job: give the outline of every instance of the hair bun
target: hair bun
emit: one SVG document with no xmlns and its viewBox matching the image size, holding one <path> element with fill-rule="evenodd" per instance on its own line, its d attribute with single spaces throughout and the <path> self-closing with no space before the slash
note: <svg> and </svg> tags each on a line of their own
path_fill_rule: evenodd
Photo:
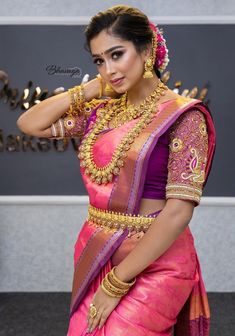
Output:
<svg viewBox="0 0 235 336">
<path fill-rule="evenodd" d="M 153 24 L 150 20 L 149 22 L 149 25 L 152 31 L 154 31 L 157 35 L 157 40 L 156 55 L 156 59 L 155 64 L 156 64 L 159 71 L 162 72 L 164 71 L 170 61 L 168 55 L 168 50 L 166 45 L 166 41 L 163 36 L 163 29 L 158 29 L 157 25 Z"/>
</svg>

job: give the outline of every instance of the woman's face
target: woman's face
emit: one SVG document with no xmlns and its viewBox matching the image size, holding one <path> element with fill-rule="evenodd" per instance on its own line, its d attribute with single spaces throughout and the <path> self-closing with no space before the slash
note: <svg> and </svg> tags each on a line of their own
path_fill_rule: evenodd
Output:
<svg viewBox="0 0 235 336">
<path fill-rule="evenodd" d="M 141 81 L 144 70 L 144 63 L 148 55 L 145 50 L 141 54 L 137 52 L 134 45 L 131 41 L 127 41 L 120 38 L 109 35 L 104 29 L 95 37 L 90 42 L 90 47 L 93 60 L 97 67 L 98 71 L 104 80 L 118 93 L 124 93 Z M 122 80 L 116 83 L 111 81 L 121 78 L 123 78 Z"/>
</svg>

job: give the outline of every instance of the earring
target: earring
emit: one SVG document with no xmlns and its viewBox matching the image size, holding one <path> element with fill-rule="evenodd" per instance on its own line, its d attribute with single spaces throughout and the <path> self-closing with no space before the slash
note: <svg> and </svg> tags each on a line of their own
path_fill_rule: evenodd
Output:
<svg viewBox="0 0 235 336">
<path fill-rule="evenodd" d="M 152 78 L 153 76 L 153 67 L 155 63 L 156 57 L 157 39 L 157 34 L 153 31 L 152 41 L 152 45 L 151 56 L 149 57 L 148 58 L 145 63 L 144 66 L 145 72 L 144 70 L 143 78 Z"/>
<path fill-rule="evenodd" d="M 152 57 L 149 57 L 146 61 L 144 65 L 145 71 L 143 75 L 143 78 L 152 78 L 153 76 L 152 69 L 153 71 L 153 64 Z"/>
</svg>

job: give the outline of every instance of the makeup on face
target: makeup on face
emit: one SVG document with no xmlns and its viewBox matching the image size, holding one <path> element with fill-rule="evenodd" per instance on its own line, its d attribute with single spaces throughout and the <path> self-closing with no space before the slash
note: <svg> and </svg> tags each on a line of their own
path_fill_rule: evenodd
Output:
<svg viewBox="0 0 235 336">
<path fill-rule="evenodd" d="M 132 42 L 123 40 L 110 35 L 103 31 L 93 39 L 92 38 L 91 45 L 92 54 L 93 61 L 96 65 L 103 79 L 119 92 L 123 86 L 127 91 L 130 86 L 135 85 L 138 81 L 140 76 L 142 75 L 143 67 L 143 62 L 141 58 L 137 53 L 134 46 Z"/>
</svg>

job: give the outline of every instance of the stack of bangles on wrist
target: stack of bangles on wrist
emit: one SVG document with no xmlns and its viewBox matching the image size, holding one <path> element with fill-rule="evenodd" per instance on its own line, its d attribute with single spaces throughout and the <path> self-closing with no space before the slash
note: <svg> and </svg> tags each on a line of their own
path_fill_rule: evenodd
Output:
<svg viewBox="0 0 235 336">
<path fill-rule="evenodd" d="M 114 266 L 110 272 L 108 272 L 102 281 L 101 286 L 104 292 L 110 296 L 113 297 L 121 297 L 125 295 L 134 284 L 136 282 L 136 278 L 135 278 L 129 282 L 124 282 L 117 278 L 114 272 L 116 268 L 116 266 Z"/>
<path fill-rule="evenodd" d="M 79 114 L 79 111 L 82 111 L 84 107 L 85 102 L 84 85 L 82 84 L 69 89 L 68 88 L 68 92 L 70 101 L 70 105 L 68 111 L 65 112 L 68 116 L 63 119 L 59 118 L 57 122 L 53 123 L 51 126 L 51 131 L 53 136 L 56 137 L 64 137 L 65 135 L 65 128 L 69 130 L 70 129 L 74 127 L 75 123 L 75 116 Z"/>
<path fill-rule="evenodd" d="M 90 113 L 92 105 L 92 103 L 86 101 L 85 98 L 84 88 L 84 84 L 80 84 L 68 90 L 70 101 L 69 110 L 64 113 L 68 115 L 63 118 L 59 118 L 56 122 L 51 125 L 51 133 L 53 137 L 62 137 L 62 139 L 65 135 L 66 130 L 71 131 L 69 130 L 74 129 L 76 122 L 75 116 L 80 115 L 84 117 L 84 124 L 86 124 L 86 120 Z M 96 77 L 100 84 L 98 99 L 102 98 L 103 92 L 103 83 L 102 78 L 99 73 Z M 114 92 L 112 88 L 106 83 L 105 90 L 108 94 Z M 83 129 L 81 122 L 77 120 L 78 126 L 80 122 L 81 130 L 81 135 Z M 79 129 L 76 133 L 79 135 Z"/>
</svg>

